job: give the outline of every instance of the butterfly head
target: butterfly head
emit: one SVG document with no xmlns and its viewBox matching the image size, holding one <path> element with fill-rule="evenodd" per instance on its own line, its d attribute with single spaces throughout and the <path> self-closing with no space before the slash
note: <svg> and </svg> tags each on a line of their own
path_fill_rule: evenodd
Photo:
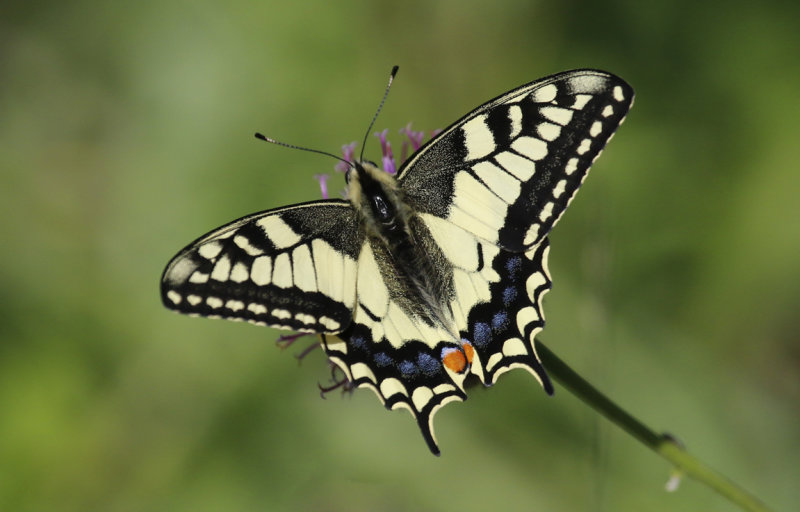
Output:
<svg viewBox="0 0 800 512">
<path fill-rule="evenodd" d="M 380 231 L 385 229 L 392 230 L 405 224 L 406 208 L 401 200 L 398 184 L 395 178 L 380 169 L 375 163 L 368 161 L 355 161 L 346 175 L 346 179 L 348 186 L 348 196 L 354 207 Z"/>
</svg>

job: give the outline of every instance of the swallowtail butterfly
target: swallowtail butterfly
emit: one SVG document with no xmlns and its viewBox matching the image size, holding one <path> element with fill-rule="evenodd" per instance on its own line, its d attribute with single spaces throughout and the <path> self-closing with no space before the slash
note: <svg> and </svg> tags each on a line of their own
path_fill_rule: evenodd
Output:
<svg viewBox="0 0 800 512">
<path fill-rule="evenodd" d="M 268 210 L 238 219 L 199 238 L 177 254 L 166 267 L 161 280 L 161 298 L 167 307 L 186 314 L 241 320 L 272 327 L 319 334 L 325 352 L 353 385 L 371 388 L 388 409 L 406 408 L 413 414 L 432 453 L 439 454 L 432 423 L 435 412 L 446 403 L 465 400 L 464 381 L 471 374 L 488 387 L 512 367 L 528 370 L 550 394 L 553 388 L 534 348 L 534 336 L 543 328 L 542 297 L 552 286 L 547 264 L 549 245 L 547 236 L 578 190 L 590 167 L 623 120 L 633 101 L 633 89 L 621 79 L 603 71 L 574 70 L 547 77 L 511 90 L 466 114 L 415 152 L 392 177 L 367 161 L 353 161 L 348 172 L 349 199 L 319 200 Z"/>
</svg>

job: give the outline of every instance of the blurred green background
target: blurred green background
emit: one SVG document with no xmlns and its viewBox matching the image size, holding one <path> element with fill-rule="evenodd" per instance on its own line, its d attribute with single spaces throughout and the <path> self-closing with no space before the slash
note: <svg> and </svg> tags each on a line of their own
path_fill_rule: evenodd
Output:
<svg viewBox="0 0 800 512">
<path fill-rule="evenodd" d="M 442 458 L 432 457 L 407 412 L 386 412 L 369 390 L 320 400 L 317 385 L 329 376 L 321 351 L 298 363 L 293 356 L 303 347 L 281 351 L 273 344 L 279 332 L 248 325 L 178 316 L 161 307 L 157 282 L 168 259 L 193 238 L 240 215 L 319 196 L 313 174 L 331 171 L 330 159 L 262 144 L 251 137 L 256 129 L 286 141 L 331 151 L 360 138 L 377 104 L 392 64 L 401 70 L 377 127 L 442 128 L 483 101 L 540 76 L 577 67 L 603 68 L 627 79 L 637 91 L 636 105 L 552 237 L 551 266 L 556 286 L 545 301 L 549 324 L 542 338 L 554 351 L 647 424 L 678 436 L 692 451 L 778 509 L 791 510 L 800 502 L 800 344 L 800 142 L 800 4 L 789 2 L 455 2 L 285 2 L 148 0 L 135 2 L 4 2 L 0 10 L 0 201 L 3 243 L 0 282 L 0 511 L 499 510 L 736 510 L 708 489 L 687 480 L 675 494 L 663 492 L 670 467 L 561 389 L 550 399 L 525 372 L 511 372 L 491 390 L 473 389 L 469 402 L 445 407 L 436 418 Z M 377 159 L 378 146 L 370 140 L 367 155 Z"/>
</svg>

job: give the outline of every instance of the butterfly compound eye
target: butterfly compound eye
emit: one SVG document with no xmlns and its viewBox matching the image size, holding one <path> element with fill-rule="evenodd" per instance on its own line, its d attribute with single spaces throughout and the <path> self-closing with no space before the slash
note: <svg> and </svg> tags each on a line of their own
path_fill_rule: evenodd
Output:
<svg viewBox="0 0 800 512">
<path fill-rule="evenodd" d="M 379 221 L 385 224 L 393 224 L 394 210 L 388 202 L 380 195 L 376 195 L 372 197 L 373 209 Z"/>
</svg>

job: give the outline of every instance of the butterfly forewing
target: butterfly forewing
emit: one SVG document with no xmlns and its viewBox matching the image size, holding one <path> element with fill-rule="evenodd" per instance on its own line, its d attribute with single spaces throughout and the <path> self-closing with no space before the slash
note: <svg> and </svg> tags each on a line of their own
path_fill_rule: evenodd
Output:
<svg viewBox="0 0 800 512">
<path fill-rule="evenodd" d="M 449 127 L 410 158 L 399 172 L 399 180 L 411 203 L 421 211 L 436 215 L 472 232 L 476 236 L 508 250 L 523 251 L 539 243 L 558 220 L 584 179 L 589 168 L 627 113 L 633 100 L 633 91 L 624 81 L 607 73 L 589 70 L 579 70 L 552 76 L 515 89 L 476 109 Z"/>
<path fill-rule="evenodd" d="M 161 282 L 162 300 L 166 306 L 183 313 L 242 320 L 273 327 L 310 332 L 339 332 L 350 324 L 355 301 L 356 261 L 362 237 L 355 212 L 347 201 L 319 201 L 260 213 L 237 220 L 200 238 L 178 254 L 166 267 Z"/>
</svg>

